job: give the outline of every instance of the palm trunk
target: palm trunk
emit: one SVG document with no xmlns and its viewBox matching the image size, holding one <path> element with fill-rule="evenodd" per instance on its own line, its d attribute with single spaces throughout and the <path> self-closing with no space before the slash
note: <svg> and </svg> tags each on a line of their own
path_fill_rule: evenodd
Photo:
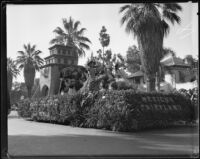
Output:
<svg viewBox="0 0 200 159">
<path fill-rule="evenodd" d="M 31 98 L 31 91 L 34 84 L 35 74 L 35 69 L 32 63 L 29 63 L 25 65 L 24 70 L 24 78 L 28 93 L 28 98 Z"/>
<path fill-rule="evenodd" d="M 150 28 L 144 28 L 142 31 L 142 32 L 137 38 L 140 51 L 140 56 L 143 68 L 147 78 L 147 92 L 150 92 L 155 91 L 156 81 L 156 72 L 160 71 L 159 70 L 159 68 L 162 50 L 163 39 L 162 35 L 161 35 L 155 31 L 154 27 Z"/>
<path fill-rule="evenodd" d="M 158 92 L 160 92 L 160 75 L 159 70 L 156 74 L 156 87 Z"/>
<path fill-rule="evenodd" d="M 104 65 L 104 61 L 105 63 L 104 59 L 105 61 L 104 54 L 104 46 L 103 48 L 103 55 L 102 53 L 103 59 L 103 67 Z"/>
<path fill-rule="evenodd" d="M 151 92 L 155 91 L 155 83 L 156 79 L 155 81 L 155 76 L 147 76 L 147 92 Z"/>
<path fill-rule="evenodd" d="M 31 87 L 27 87 L 28 94 L 28 98 L 31 98 L 31 89 L 32 91 Z"/>
</svg>

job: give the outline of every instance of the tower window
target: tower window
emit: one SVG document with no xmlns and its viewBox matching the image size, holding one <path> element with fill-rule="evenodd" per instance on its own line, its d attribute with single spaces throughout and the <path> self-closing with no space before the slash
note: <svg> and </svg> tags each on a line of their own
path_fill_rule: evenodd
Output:
<svg viewBox="0 0 200 159">
<path fill-rule="evenodd" d="M 53 51 L 52 54 L 57 54 L 57 50 L 55 49 L 51 50 Z"/>
<path fill-rule="evenodd" d="M 71 60 L 68 60 L 68 65 L 71 65 Z"/>
<path fill-rule="evenodd" d="M 63 54 L 63 50 L 61 48 L 60 50 L 60 54 L 62 55 Z"/>
</svg>

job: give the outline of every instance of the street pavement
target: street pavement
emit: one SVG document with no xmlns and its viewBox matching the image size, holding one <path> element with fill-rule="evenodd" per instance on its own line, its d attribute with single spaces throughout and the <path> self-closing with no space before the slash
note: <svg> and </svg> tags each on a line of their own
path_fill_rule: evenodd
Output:
<svg viewBox="0 0 200 159">
<path fill-rule="evenodd" d="M 10 155 L 18 156 L 19 155 L 27 156 L 42 155 L 54 156 L 59 155 L 128 155 L 156 155 L 160 156 L 165 155 L 189 155 L 193 156 L 198 153 L 199 149 L 199 137 L 198 128 L 189 126 L 185 127 L 180 126 L 175 128 L 169 128 L 156 130 L 152 130 L 137 132 L 128 133 L 124 132 L 114 132 L 105 130 L 86 128 L 80 128 L 55 124 L 43 123 L 36 122 L 32 121 L 28 121 L 18 117 L 16 112 L 11 112 L 8 119 L 8 151 Z"/>
</svg>

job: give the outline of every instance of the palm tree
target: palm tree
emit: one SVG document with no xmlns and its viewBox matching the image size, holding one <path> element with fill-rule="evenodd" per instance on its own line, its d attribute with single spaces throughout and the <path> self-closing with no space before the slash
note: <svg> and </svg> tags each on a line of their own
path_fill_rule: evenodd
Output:
<svg viewBox="0 0 200 159">
<path fill-rule="evenodd" d="M 19 73 L 19 69 L 18 71 L 16 64 L 16 61 L 12 60 L 11 58 L 7 58 L 7 74 L 8 86 L 8 90 L 10 94 L 12 86 L 13 77 L 16 78 Z"/>
<path fill-rule="evenodd" d="M 122 6 L 119 11 L 120 13 L 124 13 L 121 20 L 122 25 L 126 22 L 126 33 L 133 33 L 134 37 L 136 37 L 138 42 L 140 53 L 141 51 L 141 60 L 147 79 L 147 91 L 155 91 L 155 81 L 156 73 L 159 69 L 159 63 L 162 56 L 163 44 L 163 39 L 169 32 L 169 26 L 166 20 L 174 24 L 175 22 L 179 24 L 181 20 L 177 13 L 177 12 L 182 10 L 181 6 L 176 3 L 138 3 Z"/>
<path fill-rule="evenodd" d="M 52 32 L 55 32 L 57 34 L 55 38 L 50 41 L 50 44 L 55 44 L 66 45 L 64 46 L 68 45 L 72 46 L 75 49 L 79 56 L 85 55 L 85 49 L 88 50 L 90 49 L 89 45 L 86 43 L 91 43 L 91 42 L 88 38 L 84 36 L 84 32 L 86 31 L 86 28 L 84 28 L 78 29 L 78 28 L 80 25 L 81 24 L 80 21 L 74 21 L 71 16 L 69 19 L 70 20 L 64 19 L 63 20 L 63 24 L 65 31 L 62 28 L 58 27 Z"/>
<path fill-rule="evenodd" d="M 24 51 L 18 51 L 19 55 L 20 54 L 17 58 L 17 64 L 19 67 L 19 69 L 23 69 L 25 83 L 27 88 L 28 94 L 29 99 L 31 96 L 31 91 L 34 84 L 35 74 L 36 71 L 39 71 L 40 67 L 43 63 L 43 59 L 38 55 L 43 52 L 39 51 L 41 50 L 36 50 L 36 45 L 31 46 L 30 43 L 29 44 L 22 46 L 24 47 Z"/>
</svg>

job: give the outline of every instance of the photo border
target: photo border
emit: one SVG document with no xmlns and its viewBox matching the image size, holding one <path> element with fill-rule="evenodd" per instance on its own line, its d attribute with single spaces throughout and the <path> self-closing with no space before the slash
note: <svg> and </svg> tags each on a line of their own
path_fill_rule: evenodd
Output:
<svg viewBox="0 0 200 159">
<path fill-rule="evenodd" d="M 118 159 L 145 158 L 167 158 L 195 158 L 199 156 L 183 155 L 168 155 L 164 156 L 152 155 L 119 155 L 92 155 L 76 156 L 72 155 L 66 156 L 16 156 L 10 156 L 8 153 L 8 119 L 7 121 L 8 108 L 9 106 L 7 101 L 8 97 L 7 86 L 7 78 L 6 74 L 7 74 L 6 68 L 7 68 L 6 64 L 7 58 L 7 50 L 6 23 L 6 5 L 9 4 L 14 4 L 18 5 L 27 4 L 45 4 L 82 4 L 113 3 L 131 3 L 133 1 L 129 0 L 117 0 L 113 1 L 99 0 L 91 1 L 93 0 L 86 0 L 82 1 L 78 0 L 68 0 L 67 2 L 63 0 L 57 0 L 59 1 L 53 0 L 20 0 L 12 0 L 8 1 L 1 1 L 1 71 L 1 116 L 1 158 L 4 159 L 62 159 L 66 158 L 77 159 L 84 159 L 88 158 L 93 159 L 101 159 L 105 158 L 114 159 Z M 179 1 L 170 0 L 166 2 L 189 2 L 189 0 L 185 0 Z M 163 0 L 156 0 L 152 1 L 153 0 L 149 1 L 148 2 L 163 2 Z M 146 2 L 148 1 L 143 0 L 141 1 L 138 0 L 134 0 L 135 3 L 136 2 Z M 199 6 L 199 3 L 197 0 L 193 0 L 192 2 L 197 2 Z M 199 16 L 198 15 L 198 20 L 199 20 Z M 198 22 L 198 27 L 199 25 L 199 21 Z"/>
</svg>

